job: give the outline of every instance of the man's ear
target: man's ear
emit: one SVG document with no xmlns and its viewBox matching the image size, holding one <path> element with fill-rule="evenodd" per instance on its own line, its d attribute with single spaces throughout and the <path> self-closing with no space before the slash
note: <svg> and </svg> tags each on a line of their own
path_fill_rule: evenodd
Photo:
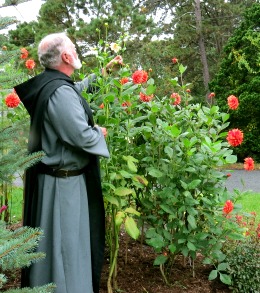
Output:
<svg viewBox="0 0 260 293">
<path fill-rule="evenodd" d="M 71 59 L 69 54 L 65 52 L 64 51 L 61 55 L 61 58 L 64 63 L 69 64 L 70 64 L 70 59 Z"/>
</svg>

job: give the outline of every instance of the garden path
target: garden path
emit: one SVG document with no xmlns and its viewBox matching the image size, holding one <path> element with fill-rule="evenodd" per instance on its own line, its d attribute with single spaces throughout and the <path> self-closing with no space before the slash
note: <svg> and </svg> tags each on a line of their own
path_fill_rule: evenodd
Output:
<svg viewBox="0 0 260 293">
<path fill-rule="evenodd" d="M 233 170 L 227 172 L 231 174 L 231 176 L 227 179 L 226 184 L 227 188 L 231 193 L 234 189 L 238 189 L 241 191 L 245 191 L 249 190 L 258 193 L 260 193 L 260 170 L 249 171 L 243 170 Z"/>
<path fill-rule="evenodd" d="M 226 184 L 227 188 L 231 193 L 234 189 L 238 189 L 241 191 L 245 191 L 250 190 L 254 192 L 260 193 L 260 170 L 247 171 L 243 170 L 233 170 L 229 171 L 226 171 L 232 175 L 227 179 Z M 22 186 L 22 181 L 20 176 L 18 175 L 15 180 L 14 183 L 15 186 Z"/>
</svg>

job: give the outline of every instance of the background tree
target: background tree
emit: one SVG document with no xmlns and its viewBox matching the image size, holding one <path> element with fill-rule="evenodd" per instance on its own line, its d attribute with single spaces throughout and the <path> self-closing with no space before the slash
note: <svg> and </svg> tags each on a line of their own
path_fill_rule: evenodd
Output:
<svg viewBox="0 0 260 293">
<path fill-rule="evenodd" d="M 217 70 L 222 57 L 222 50 L 228 39 L 241 21 L 243 10 L 257 1 L 244 1 L 238 0 L 234 1 L 214 0 L 201 1 L 200 5 L 201 13 L 201 28 L 196 24 L 195 9 L 195 1 L 191 0 L 179 1 L 175 0 L 165 1 L 154 1 L 148 0 L 143 2 L 147 10 L 151 13 L 157 13 L 160 11 L 160 18 L 158 24 L 162 29 L 165 38 L 167 38 L 172 45 L 171 50 L 175 57 L 180 58 L 183 63 L 187 65 L 189 70 L 185 76 L 186 79 L 193 83 L 193 93 L 203 97 L 205 93 L 205 81 L 203 80 L 203 65 L 201 61 L 201 55 L 208 64 L 208 72 L 204 73 L 212 78 Z M 201 34 L 203 37 L 206 52 L 206 56 L 202 54 L 199 48 L 199 43 Z M 163 45 L 161 49 L 163 52 Z"/>
<path fill-rule="evenodd" d="M 256 0 L 231 0 L 227 1 L 221 0 L 208 0 L 203 2 L 192 0 L 177 1 L 179 0 L 161 1 L 144 0 L 138 1 L 113 1 L 109 0 L 92 1 L 82 0 L 78 1 L 72 0 L 47 0 L 42 6 L 39 13 L 38 24 L 30 23 L 17 29 L 17 33 L 11 33 L 12 39 L 23 40 L 27 45 L 27 38 L 24 32 L 34 30 L 36 43 L 47 33 L 62 31 L 66 31 L 76 46 L 81 59 L 91 68 L 96 61 L 95 58 L 86 57 L 87 51 L 96 46 L 100 39 L 116 40 L 126 33 L 130 36 L 127 42 L 127 50 L 124 57 L 136 68 L 141 64 L 146 69 L 152 68 L 151 77 L 163 84 L 164 94 L 169 94 L 167 85 L 171 77 L 175 74 L 170 60 L 174 57 L 180 58 L 182 63 L 186 64 L 189 69 L 183 78 L 193 83 L 193 94 L 198 95 L 203 102 L 210 78 L 214 77 L 222 57 L 222 48 L 240 22 L 245 8 L 256 2 Z M 200 12 L 196 14 L 202 19 L 196 22 L 195 8 L 199 6 L 194 3 L 200 4 Z M 108 24 L 108 31 L 104 24 Z"/>
<path fill-rule="evenodd" d="M 230 128 L 240 128 L 244 133 L 244 141 L 242 145 L 235 150 L 240 161 L 246 156 L 250 156 L 259 162 L 260 160 L 260 106 L 259 102 L 260 86 L 260 78 L 259 76 L 260 70 L 259 66 L 260 62 L 260 36 L 259 32 L 260 22 L 260 4 L 254 4 L 244 13 L 244 19 L 228 42 L 224 49 L 225 55 L 219 71 L 215 77 L 211 84 L 211 89 L 216 93 L 216 101 L 222 110 L 226 110 L 226 100 L 229 95 L 234 95 L 238 97 L 240 102 L 238 111 L 231 113 L 230 122 Z"/>
</svg>

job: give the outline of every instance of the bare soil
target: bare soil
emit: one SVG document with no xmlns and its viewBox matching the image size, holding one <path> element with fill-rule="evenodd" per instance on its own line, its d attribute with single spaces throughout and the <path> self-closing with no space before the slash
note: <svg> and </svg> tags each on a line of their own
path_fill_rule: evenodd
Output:
<svg viewBox="0 0 260 293">
<path fill-rule="evenodd" d="M 169 285 L 165 283 L 159 268 L 160 267 L 152 265 L 156 256 L 152 248 L 146 245 L 142 245 L 138 242 L 131 239 L 123 233 L 121 233 L 121 240 L 118 261 L 118 273 L 117 278 L 118 290 L 114 290 L 114 292 L 127 293 L 180 293 L 184 292 L 195 293 L 227 293 L 233 292 L 225 285 L 218 280 L 214 281 L 209 281 L 208 276 L 213 267 L 202 264 L 203 257 L 200 255 L 195 262 L 195 277 L 193 277 L 192 267 L 187 258 L 185 264 L 182 256 L 178 256 L 173 265 L 170 276 L 168 277 Z M 101 282 L 101 288 L 100 293 L 107 293 L 107 280 L 109 265 L 109 259 L 106 259 Z M 127 264 L 126 261 L 126 253 L 127 255 Z"/>
<path fill-rule="evenodd" d="M 120 249 L 119 253 L 118 262 L 117 289 L 114 290 L 114 293 L 180 293 L 184 292 L 195 293 L 228 293 L 233 292 L 218 280 L 212 281 L 207 280 L 212 267 L 202 264 L 202 256 L 200 255 L 195 262 L 195 277 L 192 276 L 192 268 L 188 258 L 185 263 L 182 256 L 177 256 L 174 263 L 169 278 L 168 276 L 169 284 L 165 283 L 161 274 L 159 267 L 153 265 L 153 262 L 156 256 L 152 248 L 144 244 L 142 245 L 138 242 L 131 239 L 123 233 L 121 233 Z M 8 282 L 1 291 L 13 288 L 19 288 L 20 284 L 20 270 L 16 270 L 8 273 Z M 100 293 L 107 293 L 107 283 L 109 268 L 109 259 L 106 257 L 101 280 Z M 126 261 L 126 255 L 127 257 L 127 264 Z M 70 292 L 74 293 L 78 292 Z"/>
</svg>

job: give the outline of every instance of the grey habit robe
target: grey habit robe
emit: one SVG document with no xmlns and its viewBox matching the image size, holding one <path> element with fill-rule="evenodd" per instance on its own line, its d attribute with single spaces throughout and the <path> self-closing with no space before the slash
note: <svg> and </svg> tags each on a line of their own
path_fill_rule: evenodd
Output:
<svg viewBox="0 0 260 293">
<path fill-rule="evenodd" d="M 55 177 L 45 174 L 38 174 L 37 165 L 33 167 L 26 173 L 25 188 L 25 195 L 24 224 L 34 227 L 41 227 L 44 232 L 44 237 L 40 242 L 37 251 L 46 252 L 46 258 L 34 264 L 30 268 L 23 271 L 22 278 L 22 287 L 30 287 L 42 285 L 52 282 L 57 286 L 56 293 L 86 293 L 99 292 L 99 282 L 103 260 L 104 236 L 104 227 L 103 200 L 101 196 L 100 178 L 99 178 L 97 156 L 110 157 L 104 137 L 100 128 L 93 125 L 92 115 L 86 107 L 86 103 L 80 95 L 80 91 L 89 87 L 89 78 L 75 85 L 69 77 L 55 70 L 46 69 L 43 73 L 23 84 L 18 85 L 15 89 L 31 116 L 31 126 L 29 142 L 29 151 L 43 150 L 46 155 L 42 160 L 43 163 L 56 169 L 77 170 L 86 167 L 85 173 L 77 176 L 61 178 Z"/>
</svg>

